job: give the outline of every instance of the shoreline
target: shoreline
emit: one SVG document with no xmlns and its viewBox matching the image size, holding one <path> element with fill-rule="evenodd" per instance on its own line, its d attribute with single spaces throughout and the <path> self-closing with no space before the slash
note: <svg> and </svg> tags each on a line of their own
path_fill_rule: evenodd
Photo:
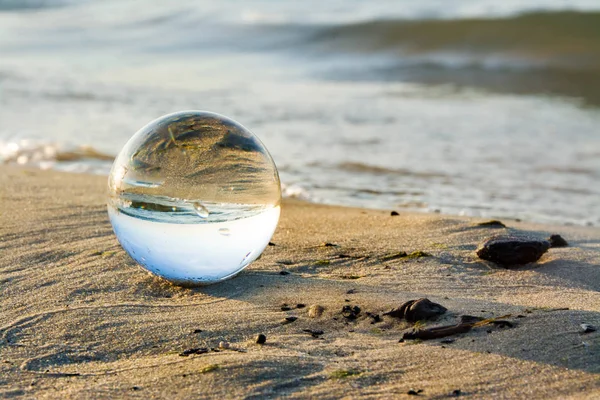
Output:
<svg viewBox="0 0 600 400">
<path fill-rule="evenodd" d="M 600 229 L 591 227 L 554 226 L 504 220 L 508 229 L 476 226 L 484 219 L 431 214 L 405 213 L 392 217 L 389 211 L 323 205 L 288 199 L 283 200 L 282 215 L 272 243 L 260 258 L 234 278 L 212 286 L 190 289 L 173 286 L 139 269 L 120 247 L 109 224 L 105 204 L 106 177 L 2 166 L 0 170 L 2 209 L 0 216 L 0 284 L 2 289 L 0 321 L 0 395 L 43 398 L 110 397 L 250 397 L 273 398 L 408 397 L 411 389 L 424 398 L 446 398 L 456 391 L 472 398 L 592 398 L 600 394 L 600 332 L 581 333 L 580 324 L 600 325 Z M 382 314 L 409 300 L 425 297 L 449 309 L 439 320 L 422 322 L 423 327 L 453 324 L 463 315 L 491 318 L 508 315 L 513 328 L 491 326 L 452 336 L 450 343 L 439 340 L 397 342 L 414 325 Z M 486 237 L 507 232 L 525 232 L 541 238 L 558 232 L 571 246 L 550 249 L 538 262 L 509 270 L 478 260 L 473 251 Z M 344 317 L 344 305 L 361 308 L 355 320 Z M 179 355 L 185 350 L 208 348 L 205 354 Z M 409 258 L 398 255 L 420 251 L 430 256 Z M 322 316 L 308 315 L 315 305 L 323 307 Z M 264 346 L 254 343 L 261 332 L 268 338 Z M 219 342 L 230 343 L 229 349 L 219 349 Z"/>
</svg>

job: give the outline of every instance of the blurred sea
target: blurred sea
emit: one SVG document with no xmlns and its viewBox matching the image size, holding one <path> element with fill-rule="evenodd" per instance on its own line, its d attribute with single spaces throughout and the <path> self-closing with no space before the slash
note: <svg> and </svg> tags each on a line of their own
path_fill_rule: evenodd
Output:
<svg viewBox="0 0 600 400">
<path fill-rule="evenodd" d="M 268 147 L 279 168 L 286 194 L 324 203 L 549 222 L 600 226 L 600 3 L 596 0 L 562 1 L 422 0 L 339 0 L 325 1 L 240 0 L 206 1 L 180 0 L 0 0 L 0 158 L 1 162 L 76 172 L 108 173 L 112 159 L 135 131 L 162 114 L 188 109 L 210 110 L 229 116 L 255 132 Z"/>
</svg>

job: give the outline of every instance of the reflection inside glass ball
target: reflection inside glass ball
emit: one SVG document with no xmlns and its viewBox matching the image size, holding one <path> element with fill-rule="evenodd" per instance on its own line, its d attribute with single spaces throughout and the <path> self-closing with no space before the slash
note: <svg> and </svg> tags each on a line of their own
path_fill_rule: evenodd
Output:
<svg viewBox="0 0 600 400">
<path fill-rule="evenodd" d="M 266 247 L 275 230 L 279 218 L 281 195 L 278 173 L 272 158 L 258 138 L 240 124 L 224 116 L 204 111 L 185 111 L 164 116 L 146 125 L 129 140 L 114 162 L 109 178 L 108 214 L 115 233 L 121 245 L 135 261 L 151 272 L 179 285 L 192 286 L 214 283 L 234 276 L 258 257 Z"/>
</svg>

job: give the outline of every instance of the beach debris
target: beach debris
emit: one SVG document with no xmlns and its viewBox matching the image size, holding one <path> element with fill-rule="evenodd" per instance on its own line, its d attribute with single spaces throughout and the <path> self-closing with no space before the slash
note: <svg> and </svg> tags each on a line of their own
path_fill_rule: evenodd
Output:
<svg viewBox="0 0 600 400">
<path fill-rule="evenodd" d="M 431 257 L 431 254 L 428 253 L 423 251 L 418 250 L 408 254 L 406 257 L 408 259 L 414 259 L 426 257 Z"/>
<path fill-rule="evenodd" d="M 200 373 L 202 374 L 214 371 L 220 368 L 218 364 L 210 364 L 200 369 L 199 372 Z"/>
<path fill-rule="evenodd" d="M 397 252 L 390 254 L 386 255 L 382 257 L 381 256 L 381 261 L 389 261 L 393 260 L 407 257 L 408 255 L 409 254 L 404 251 L 399 251 L 401 252 Z"/>
<path fill-rule="evenodd" d="M 286 316 L 282 322 L 282 324 L 288 324 L 293 322 L 297 320 L 299 318 L 295 316 L 288 316 L 287 318 Z"/>
<path fill-rule="evenodd" d="M 320 317 L 323 313 L 325 309 L 323 306 L 319 305 L 312 305 L 311 307 L 310 305 L 308 312 L 308 316 L 311 318 L 316 318 Z"/>
<path fill-rule="evenodd" d="M 491 221 L 487 221 L 479 223 L 475 226 L 494 228 L 506 228 L 506 225 L 500 221 L 498 220 L 489 220 Z"/>
<path fill-rule="evenodd" d="M 357 370 L 336 370 L 331 373 L 330 376 L 331 379 L 342 379 L 361 374 L 361 371 Z"/>
<path fill-rule="evenodd" d="M 396 211 L 391 211 L 390 216 L 399 216 L 399 213 Z"/>
<path fill-rule="evenodd" d="M 344 305 L 342 309 L 342 316 L 348 320 L 353 320 L 357 319 L 361 311 L 360 307 L 356 306 Z"/>
<path fill-rule="evenodd" d="M 580 325 L 582 329 L 582 334 L 589 333 L 597 331 L 597 329 L 595 326 L 585 323 L 583 323 Z"/>
<path fill-rule="evenodd" d="M 556 234 L 552 234 L 547 240 L 549 241 L 550 245 L 551 248 L 562 247 L 568 247 L 569 245 L 567 241 L 560 235 Z"/>
<path fill-rule="evenodd" d="M 417 396 L 424 391 L 421 389 L 416 389 L 418 390 L 412 389 L 411 389 L 407 391 L 407 395 L 412 395 Z"/>
<path fill-rule="evenodd" d="M 211 349 L 207 348 L 191 348 L 185 350 L 180 353 L 179 352 L 179 356 L 183 356 L 186 357 L 190 355 L 197 354 L 203 354 L 207 353 L 211 351 Z"/>
<path fill-rule="evenodd" d="M 389 316 L 402 319 L 405 319 L 410 322 L 414 322 L 422 320 L 433 319 L 443 314 L 448 310 L 444 306 L 433 302 L 426 298 L 422 298 L 414 300 L 410 300 L 401 305 L 400 307 L 383 314 L 385 316 Z"/>
<path fill-rule="evenodd" d="M 266 343 L 267 337 L 263 334 L 259 334 L 256 339 L 256 343 L 261 345 Z"/>
<path fill-rule="evenodd" d="M 219 341 L 218 348 L 221 349 L 229 349 L 230 347 L 230 343 L 225 341 L 221 341 L 220 343 Z"/>
<path fill-rule="evenodd" d="M 311 336 L 315 338 L 319 338 L 320 336 L 324 334 L 324 331 L 320 330 L 305 329 L 302 331 L 311 334 Z"/>
<path fill-rule="evenodd" d="M 503 319 L 511 316 L 509 314 L 498 318 L 480 319 L 473 321 L 471 316 L 466 316 L 470 322 L 461 322 L 457 324 L 435 327 L 424 329 L 419 329 L 404 333 L 401 339 L 410 340 L 418 339 L 421 340 L 429 340 L 438 339 L 453 335 L 465 333 L 469 332 L 472 328 L 490 325 L 493 325 L 501 327 L 514 327 L 514 324 Z"/>
<path fill-rule="evenodd" d="M 496 263 L 504 267 L 510 267 L 516 265 L 521 265 L 537 261 L 550 247 L 550 243 L 548 241 L 527 236 L 501 235 L 489 238 L 482 243 L 476 251 L 477 256 L 482 259 Z"/>
<path fill-rule="evenodd" d="M 460 320 L 461 318 L 461 323 L 475 323 L 481 321 L 482 321 L 486 318 L 479 317 L 477 316 L 465 315 L 461 315 Z"/>
</svg>

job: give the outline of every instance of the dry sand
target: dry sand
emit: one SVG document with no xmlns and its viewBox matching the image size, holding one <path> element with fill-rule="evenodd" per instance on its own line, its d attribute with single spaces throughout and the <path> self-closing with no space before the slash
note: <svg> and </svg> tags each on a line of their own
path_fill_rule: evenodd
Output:
<svg viewBox="0 0 600 400">
<path fill-rule="evenodd" d="M 474 219 L 433 215 L 390 216 L 390 212 L 325 206 L 285 200 L 278 230 L 261 258 L 235 278 L 207 288 L 187 289 L 172 286 L 140 269 L 121 249 L 111 229 L 104 205 L 106 178 L 3 167 L 0 171 L 0 397 L 51 398 L 413 398 L 406 392 L 421 389 L 420 398 L 448 398 L 455 389 L 468 398 L 600 398 L 600 331 L 581 335 L 581 322 L 600 326 L 600 229 L 543 226 L 505 220 L 509 229 L 478 228 Z M 398 342 L 404 332 L 412 325 L 388 316 L 375 325 L 365 312 L 380 314 L 420 296 L 442 304 L 449 310 L 444 317 L 425 326 L 455 323 L 462 314 L 494 318 L 508 313 L 515 328 L 483 327 L 454 337 L 454 343 L 443 344 L 440 340 Z M 527 231 L 543 237 L 560 232 L 572 246 L 548 251 L 537 264 L 507 270 L 479 261 L 473 253 L 478 243 L 488 236 L 507 231 Z M 188 348 L 217 347 L 220 341 L 230 342 L 232 349 L 184 357 L 178 354 Z M 348 321 L 340 315 L 343 305 L 358 305 L 362 310 L 357 321 Z M 427 251 L 432 257 L 385 260 L 395 252 Z M 309 318 L 307 307 L 318 303 L 326 309 L 321 317 Z M 303 329 L 324 330 L 320 338 L 314 338 Z M 259 332 L 268 336 L 263 346 L 254 342 Z M 294 323 L 281 324 L 286 315 L 299 317 Z M 293 306 L 291 311 L 280 311 L 283 303 Z M 325 241 L 337 246 L 319 246 Z"/>
</svg>

